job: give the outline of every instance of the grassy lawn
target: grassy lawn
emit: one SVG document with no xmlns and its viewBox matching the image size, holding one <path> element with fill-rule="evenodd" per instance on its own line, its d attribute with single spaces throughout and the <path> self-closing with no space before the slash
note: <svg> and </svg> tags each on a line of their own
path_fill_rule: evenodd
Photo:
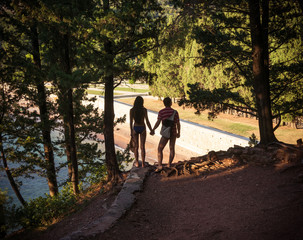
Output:
<svg viewBox="0 0 303 240">
<path fill-rule="evenodd" d="M 148 89 L 140 89 L 132 88 L 120 87 L 116 87 L 115 90 L 120 91 L 132 92 L 141 93 L 145 93 L 149 91 Z"/>
<path fill-rule="evenodd" d="M 88 94 L 101 95 L 103 96 L 104 95 L 104 91 L 103 90 L 97 91 L 99 90 L 90 90 L 90 89 L 86 91 Z"/>
<path fill-rule="evenodd" d="M 259 137 L 258 123 L 257 120 L 248 118 L 239 117 L 231 115 L 225 114 L 220 114 L 216 119 L 212 120 L 208 120 L 208 116 L 206 112 L 201 113 L 200 115 L 196 115 L 194 109 L 181 107 L 175 102 L 172 107 L 178 111 L 181 119 L 218 129 L 246 137 L 250 137 L 254 133 L 257 137 L 257 139 L 261 139 Z M 292 144 L 296 144 L 296 140 L 303 137 L 303 129 L 295 129 L 287 127 L 280 127 L 274 132 L 279 141 Z M 162 101 L 154 99 L 146 98 L 144 100 L 144 105 L 147 109 L 158 112 L 160 110 L 164 107 Z M 133 105 L 134 98 L 128 98 L 126 99 L 119 99 L 119 101 Z"/>
<path fill-rule="evenodd" d="M 92 90 L 91 89 L 87 90 L 87 93 L 90 94 L 99 95 L 103 96 L 104 95 L 104 91 L 103 90 L 97 91 L 99 90 Z M 114 95 L 123 95 L 123 93 L 115 93 L 114 91 Z"/>
<path fill-rule="evenodd" d="M 148 89 L 140 89 L 130 88 L 118 87 L 114 89 L 118 91 L 128 92 L 143 93 L 147 93 L 148 91 Z M 91 94 L 100 95 L 104 95 L 104 89 L 102 88 L 99 89 L 101 90 L 97 90 L 89 89 L 88 88 L 87 93 Z M 115 95 L 120 95 L 124 93 L 122 93 L 115 93 Z"/>
</svg>

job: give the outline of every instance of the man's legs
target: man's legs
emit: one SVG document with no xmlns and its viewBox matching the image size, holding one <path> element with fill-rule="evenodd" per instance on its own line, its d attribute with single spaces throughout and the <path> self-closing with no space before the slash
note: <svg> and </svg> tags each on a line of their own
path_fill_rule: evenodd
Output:
<svg viewBox="0 0 303 240">
<path fill-rule="evenodd" d="M 163 150 L 167 143 L 169 139 L 162 137 L 161 138 L 159 142 L 158 149 L 158 168 L 161 169 L 162 169 L 163 152 Z"/>
<path fill-rule="evenodd" d="M 176 136 L 171 136 L 169 145 L 170 151 L 169 160 L 168 167 L 171 167 L 171 162 L 172 164 L 175 154 L 175 150 Z"/>
</svg>

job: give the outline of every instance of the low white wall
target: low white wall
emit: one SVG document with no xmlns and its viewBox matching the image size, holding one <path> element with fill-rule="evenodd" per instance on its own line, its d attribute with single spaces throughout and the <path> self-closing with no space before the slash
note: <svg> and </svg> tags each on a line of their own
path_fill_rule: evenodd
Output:
<svg viewBox="0 0 303 240">
<path fill-rule="evenodd" d="M 181 127 L 181 137 L 177 139 L 176 144 L 199 154 L 203 155 L 208 153 L 209 151 L 214 150 L 214 151 L 225 150 L 236 145 L 244 146 L 248 146 L 249 139 L 247 138 L 209 127 L 187 121 L 180 119 Z M 115 118 L 126 116 L 126 121 L 129 122 L 129 112 L 132 106 L 128 104 L 122 103 L 114 100 Z M 153 111 L 148 111 L 148 116 L 152 126 L 153 126 L 157 120 L 158 113 Z M 103 111 L 104 105 L 104 99 L 100 96 L 94 105 Z M 157 129 L 155 134 L 160 136 L 161 124 Z"/>
</svg>

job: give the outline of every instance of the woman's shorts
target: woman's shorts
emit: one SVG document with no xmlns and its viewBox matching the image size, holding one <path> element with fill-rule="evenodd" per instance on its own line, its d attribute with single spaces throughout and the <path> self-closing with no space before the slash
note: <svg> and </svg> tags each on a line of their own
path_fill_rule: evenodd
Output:
<svg viewBox="0 0 303 240">
<path fill-rule="evenodd" d="M 139 134 L 144 132 L 145 130 L 145 126 L 134 126 L 133 128 L 136 133 Z"/>
</svg>

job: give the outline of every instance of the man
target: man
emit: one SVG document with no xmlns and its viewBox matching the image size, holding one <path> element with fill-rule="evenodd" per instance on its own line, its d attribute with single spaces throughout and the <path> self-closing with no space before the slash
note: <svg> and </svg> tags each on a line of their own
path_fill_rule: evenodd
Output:
<svg viewBox="0 0 303 240">
<path fill-rule="evenodd" d="M 171 130 L 172 130 L 169 138 L 164 137 L 162 136 L 159 143 L 158 148 L 158 169 L 160 170 L 164 167 L 162 166 L 163 156 L 163 150 L 169 140 L 169 147 L 170 151 L 168 167 L 171 167 L 175 154 L 175 148 L 176 138 L 180 138 L 180 124 L 179 115 L 177 111 L 172 108 L 171 109 L 172 104 L 172 100 L 168 97 L 165 97 L 163 101 L 165 108 L 159 111 L 158 116 L 157 122 L 156 122 L 154 127 L 151 132 L 153 136 L 154 132 L 160 124 L 160 122 L 171 117 L 174 113 L 174 117 L 173 121 L 174 123 Z"/>
</svg>

